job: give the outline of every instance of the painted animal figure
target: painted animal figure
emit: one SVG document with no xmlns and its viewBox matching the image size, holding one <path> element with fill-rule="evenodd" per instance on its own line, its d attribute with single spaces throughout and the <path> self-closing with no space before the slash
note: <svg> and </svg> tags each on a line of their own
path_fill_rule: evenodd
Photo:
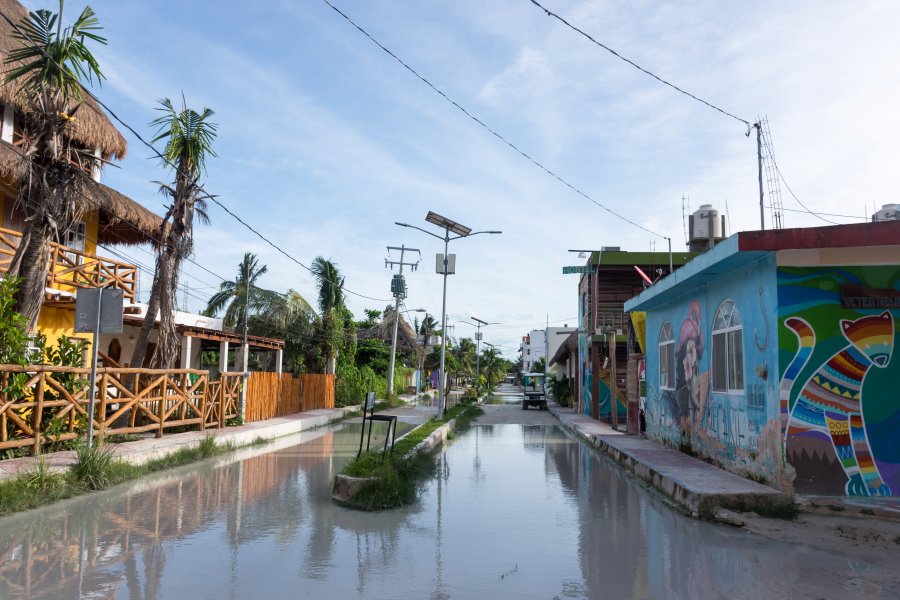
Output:
<svg viewBox="0 0 900 600">
<path fill-rule="evenodd" d="M 809 323 L 802 318 L 792 317 L 785 320 L 785 325 L 798 336 L 799 350 L 785 371 L 780 390 L 782 427 L 785 451 L 788 437 L 811 431 L 821 432 L 829 437 L 848 480 L 845 487 L 846 494 L 856 496 L 889 496 L 891 491 L 880 475 L 867 438 L 862 409 L 862 390 L 865 377 L 871 367 L 886 368 L 891 360 L 894 336 L 894 323 L 890 312 L 886 311 L 879 315 L 839 321 L 841 332 L 849 343 L 820 366 L 804 384 L 793 407 L 788 408 L 794 381 L 809 359 L 815 344 L 815 333 Z"/>
</svg>

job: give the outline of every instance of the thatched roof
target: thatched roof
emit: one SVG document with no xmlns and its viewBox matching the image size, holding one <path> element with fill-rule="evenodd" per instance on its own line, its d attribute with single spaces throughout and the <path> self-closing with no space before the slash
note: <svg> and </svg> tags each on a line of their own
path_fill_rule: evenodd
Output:
<svg viewBox="0 0 900 600">
<path fill-rule="evenodd" d="M 71 135 L 73 139 L 89 148 L 99 147 L 105 161 L 125 157 L 127 146 L 125 139 L 109 120 L 94 100 L 83 94 L 86 103 L 78 111 Z M 5 82 L 5 73 L 12 67 L 5 64 L 5 58 L 12 49 L 17 48 L 20 43 L 10 35 L 13 30 L 12 26 L 4 20 L 0 18 L 0 55 L 3 59 L 0 68 L 4 75 L 0 80 L 0 102 L 13 105 L 19 112 L 25 112 L 27 107 L 16 82 Z M 13 21 L 18 23 L 28 15 L 27 9 L 15 0 L 0 0 L 0 10 Z"/>
<path fill-rule="evenodd" d="M 102 244 L 131 244 L 152 243 L 159 234 L 162 218 L 132 199 L 105 185 L 89 181 L 83 192 L 75 198 L 80 201 L 82 210 L 89 211 L 99 210 L 98 242 Z M 0 142 L 0 176 L 18 179 L 25 173 L 25 164 L 21 154 L 7 142 Z"/>
<path fill-rule="evenodd" d="M 387 310 L 381 322 L 376 326 L 372 328 L 358 331 L 357 335 L 359 339 L 380 339 L 386 341 L 390 341 L 392 336 L 392 330 L 395 312 L 392 306 Z M 398 342 L 401 347 L 418 354 L 424 351 L 423 347 L 418 343 L 416 333 L 412 326 L 401 315 L 398 328 Z"/>
</svg>

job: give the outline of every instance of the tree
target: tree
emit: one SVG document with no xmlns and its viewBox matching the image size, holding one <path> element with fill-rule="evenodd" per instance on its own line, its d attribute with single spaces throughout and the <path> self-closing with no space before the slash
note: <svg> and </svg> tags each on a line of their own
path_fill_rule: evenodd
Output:
<svg viewBox="0 0 900 600">
<path fill-rule="evenodd" d="M 255 283 L 267 270 L 267 266 L 259 264 L 258 257 L 254 253 L 246 252 L 239 266 L 238 274 L 233 281 L 224 281 L 220 284 L 219 291 L 209 299 L 204 315 L 214 317 L 225 307 L 223 321 L 226 326 L 234 327 L 243 322 L 246 308 L 248 314 L 252 311 L 256 313 L 268 303 L 278 301 L 271 295 L 276 293 L 259 288 Z"/>
<path fill-rule="evenodd" d="M 132 359 L 132 365 L 139 367 L 143 364 L 150 336 L 158 312 L 160 320 L 157 347 L 151 364 L 160 368 L 170 368 L 177 354 L 177 336 L 175 328 L 176 291 L 181 264 L 193 251 L 193 224 L 195 216 L 207 224 L 206 200 L 211 197 L 201 186 L 200 178 L 205 170 L 206 157 L 215 155 L 211 145 L 216 136 L 217 126 L 209 121 L 214 113 L 208 107 L 199 113 L 187 107 L 183 98 L 181 109 L 176 109 L 169 98 L 160 101 L 159 111 L 163 114 L 149 124 L 158 130 L 153 142 L 166 141 L 162 154 L 163 165 L 175 171 L 173 184 L 160 183 L 160 191 L 172 200 L 160 226 L 156 267 L 149 305 Z"/>
<path fill-rule="evenodd" d="M 342 311 L 344 307 L 344 280 L 335 264 L 319 256 L 312 261 L 311 270 L 318 287 L 318 300 L 322 330 L 322 345 L 323 353 L 326 359 L 326 373 L 331 374 L 335 373 L 337 353 L 343 338 L 343 330 Z"/>
<path fill-rule="evenodd" d="M 63 29 L 61 19 L 63 4 L 60 0 L 58 14 L 43 9 L 31 12 L 10 35 L 21 44 L 9 53 L 5 64 L 12 65 L 6 76 L 6 81 L 19 83 L 26 102 L 23 154 L 26 158 L 26 171 L 19 181 L 18 203 L 25 215 L 25 231 L 8 270 L 10 276 L 22 278 L 16 297 L 17 310 L 26 318 L 28 332 L 34 331 L 43 299 L 50 262 L 50 243 L 63 237 L 81 216 L 83 209 L 77 197 L 94 184 L 88 173 L 97 160 L 92 151 L 77 145 L 70 136 L 78 111 L 83 106 L 82 85 L 104 78 L 97 61 L 87 46 L 87 40 L 106 45 L 106 39 L 96 33 L 102 28 L 92 8 L 86 7 L 72 25 Z"/>
</svg>

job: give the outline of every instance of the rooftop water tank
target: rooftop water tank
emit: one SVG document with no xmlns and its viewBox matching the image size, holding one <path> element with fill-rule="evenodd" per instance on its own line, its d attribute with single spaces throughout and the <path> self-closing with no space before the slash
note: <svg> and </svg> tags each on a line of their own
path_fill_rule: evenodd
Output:
<svg viewBox="0 0 900 600">
<path fill-rule="evenodd" d="M 689 246 L 692 251 L 700 251 L 707 250 L 724 238 L 724 216 L 710 204 L 703 204 L 691 215 L 689 231 Z"/>
<path fill-rule="evenodd" d="M 900 220 L 900 205 L 896 204 L 884 204 L 882 208 L 872 215 L 872 221 L 885 221 Z"/>
</svg>

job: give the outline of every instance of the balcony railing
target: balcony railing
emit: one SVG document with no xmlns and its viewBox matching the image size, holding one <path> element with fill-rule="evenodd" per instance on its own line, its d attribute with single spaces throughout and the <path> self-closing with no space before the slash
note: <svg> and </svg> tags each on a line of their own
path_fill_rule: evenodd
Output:
<svg viewBox="0 0 900 600">
<path fill-rule="evenodd" d="M 94 288 L 103 286 L 123 290 L 125 299 L 132 302 L 136 301 L 137 275 L 137 266 L 105 258 L 99 257 L 55 243 L 51 243 L 51 266 L 47 286 L 66 291 L 72 291 L 77 288 Z M 22 236 L 21 232 L 0 227 L 0 274 L 7 271 Z"/>
</svg>

